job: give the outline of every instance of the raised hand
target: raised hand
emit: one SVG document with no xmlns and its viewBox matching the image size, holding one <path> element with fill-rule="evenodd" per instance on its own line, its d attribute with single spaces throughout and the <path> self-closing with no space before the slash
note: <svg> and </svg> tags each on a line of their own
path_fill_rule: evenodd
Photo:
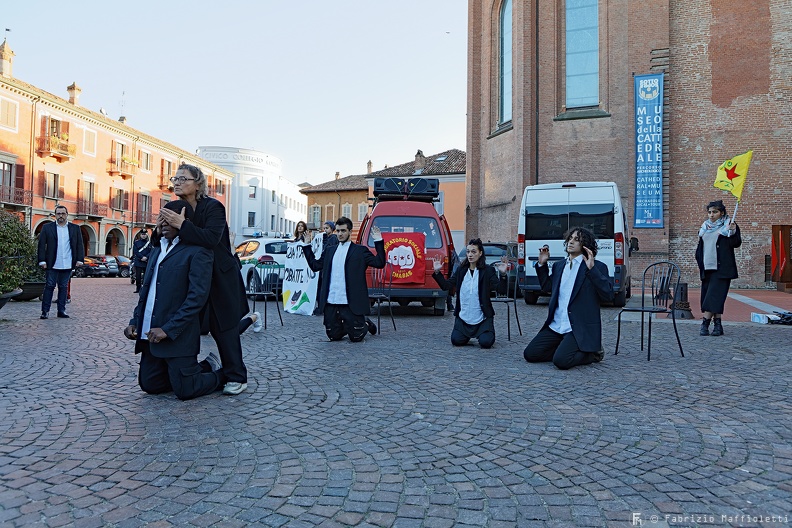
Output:
<svg viewBox="0 0 792 528">
<path fill-rule="evenodd" d="M 434 272 L 439 272 L 442 268 L 442 262 L 438 259 L 433 259 L 433 268 Z"/>
<path fill-rule="evenodd" d="M 549 251 L 549 245 L 545 245 L 539 249 L 538 264 L 541 265 L 545 265 L 548 261 L 550 256 Z"/>
<path fill-rule="evenodd" d="M 497 265 L 497 266 L 499 273 L 504 274 L 508 272 L 509 266 L 508 258 L 506 255 L 502 255 L 500 261 Z"/>
<path fill-rule="evenodd" d="M 592 251 L 588 248 L 583 245 L 583 258 L 586 265 L 588 269 L 592 269 L 594 265 L 595 259 Z"/>
<path fill-rule="evenodd" d="M 371 234 L 374 241 L 379 241 L 383 239 L 380 228 L 377 226 L 373 226 L 371 229 Z"/>
</svg>

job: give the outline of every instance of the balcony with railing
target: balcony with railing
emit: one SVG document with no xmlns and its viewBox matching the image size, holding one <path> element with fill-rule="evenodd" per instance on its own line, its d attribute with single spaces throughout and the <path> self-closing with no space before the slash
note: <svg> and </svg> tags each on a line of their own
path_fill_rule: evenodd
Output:
<svg viewBox="0 0 792 528">
<path fill-rule="evenodd" d="M 68 139 L 65 139 L 52 135 L 42 136 L 37 138 L 38 142 L 37 151 L 41 156 L 53 156 L 61 161 L 73 158 L 76 154 L 76 146 L 69 143 Z"/>
<path fill-rule="evenodd" d="M 32 206 L 32 191 L 9 186 L 0 186 L 0 203 L 14 205 Z"/>
<path fill-rule="evenodd" d="M 134 159 L 124 156 L 119 158 L 115 157 L 109 159 L 108 172 L 111 175 L 118 175 L 124 178 L 132 177 L 136 174 L 138 166 L 138 161 Z"/>
<path fill-rule="evenodd" d="M 156 217 L 154 213 L 147 211 L 135 211 L 135 223 L 140 224 L 147 224 L 152 225 L 156 224 Z"/>
<path fill-rule="evenodd" d="M 160 174 L 158 180 L 158 186 L 160 190 L 166 190 L 171 188 L 172 184 L 170 181 L 171 174 Z"/>
<path fill-rule="evenodd" d="M 96 217 L 103 218 L 108 215 L 108 208 L 107 204 L 102 204 L 87 200 L 81 199 L 77 201 L 77 215 L 86 215 L 90 217 Z"/>
</svg>

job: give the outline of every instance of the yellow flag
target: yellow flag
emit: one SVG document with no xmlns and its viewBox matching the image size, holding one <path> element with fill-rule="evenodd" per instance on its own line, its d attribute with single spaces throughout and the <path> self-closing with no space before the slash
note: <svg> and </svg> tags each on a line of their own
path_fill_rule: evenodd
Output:
<svg viewBox="0 0 792 528">
<path fill-rule="evenodd" d="M 742 194 L 752 156 L 752 150 L 745 153 L 734 157 L 726 161 L 718 167 L 716 179 L 714 183 L 714 187 L 731 192 L 739 202 Z"/>
</svg>

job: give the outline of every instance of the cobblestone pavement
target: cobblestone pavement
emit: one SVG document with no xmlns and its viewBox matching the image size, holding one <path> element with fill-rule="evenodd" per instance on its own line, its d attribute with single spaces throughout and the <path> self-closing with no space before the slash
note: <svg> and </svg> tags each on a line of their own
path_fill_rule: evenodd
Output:
<svg viewBox="0 0 792 528">
<path fill-rule="evenodd" d="M 653 325 L 652 362 L 640 350 L 639 324 L 624 322 L 620 354 L 614 357 L 616 309 L 604 309 L 606 360 L 568 371 L 523 362 L 522 350 L 546 316 L 546 306 L 517 303 L 524 336 L 512 325 L 512 341 L 506 339 L 505 306 L 496 307 L 498 339 L 492 351 L 449 345 L 453 316 L 433 317 L 419 307 L 396 309 L 398 333 L 383 318 L 382 333 L 360 344 L 326 341 L 319 318 L 285 315 L 283 328 L 271 309 L 268 330 L 242 336 L 250 378 L 248 391 L 234 398 L 217 394 L 182 403 L 170 395 L 148 396 L 138 389 L 132 344 L 121 336 L 135 299 L 126 279 L 75 279 L 69 319 L 38 320 L 40 303 L 9 303 L 0 312 L 0 526 L 20 526 L 328 526 L 442 527 L 447 526 L 680 526 L 789 526 L 792 515 L 792 416 L 790 363 L 792 327 L 727 324 L 724 337 L 699 337 L 697 322 L 679 324 L 686 357 L 680 357 L 670 324 L 662 320 Z"/>
</svg>

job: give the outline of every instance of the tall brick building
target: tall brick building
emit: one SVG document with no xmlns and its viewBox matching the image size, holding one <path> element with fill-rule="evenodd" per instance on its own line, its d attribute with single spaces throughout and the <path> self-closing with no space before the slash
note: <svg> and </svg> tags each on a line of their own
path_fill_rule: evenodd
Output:
<svg viewBox="0 0 792 528">
<path fill-rule="evenodd" d="M 664 96 L 662 155 L 664 228 L 634 228 L 630 232 L 640 240 L 640 251 L 635 254 L 634 278 L 647 262 L 669 258 L 682 266 L 683 279 L 693 284 L 699 282 L 693 254 L 707 201 L 723 198 L 730 213 L 735 201 L 731 195 L 713 187 L 717 167 L 725 160 L 752 148 L 754 155 L 737 220 L 742 229 L 743 245 L 737 251 L 740 278 L 733 285 L 740 287 L 766 287 L 765 256 L 770 254 L 772 224 L 792 224 L 792 126 L 792 38 L 792 8 L 783 0 L 689 0 L 681 3 L 664 0 L 470 0 L 468 47 L 468 230 L 490 238 L 503 229 L 505 222 L 516 235 L 520 198 L 525 186 L 540 183 L 593 180 L 615 181 L 619 185 L 630 224 L 634 217 L 636 151 L 633 75 L 664 72 Z"/>
</svg>

